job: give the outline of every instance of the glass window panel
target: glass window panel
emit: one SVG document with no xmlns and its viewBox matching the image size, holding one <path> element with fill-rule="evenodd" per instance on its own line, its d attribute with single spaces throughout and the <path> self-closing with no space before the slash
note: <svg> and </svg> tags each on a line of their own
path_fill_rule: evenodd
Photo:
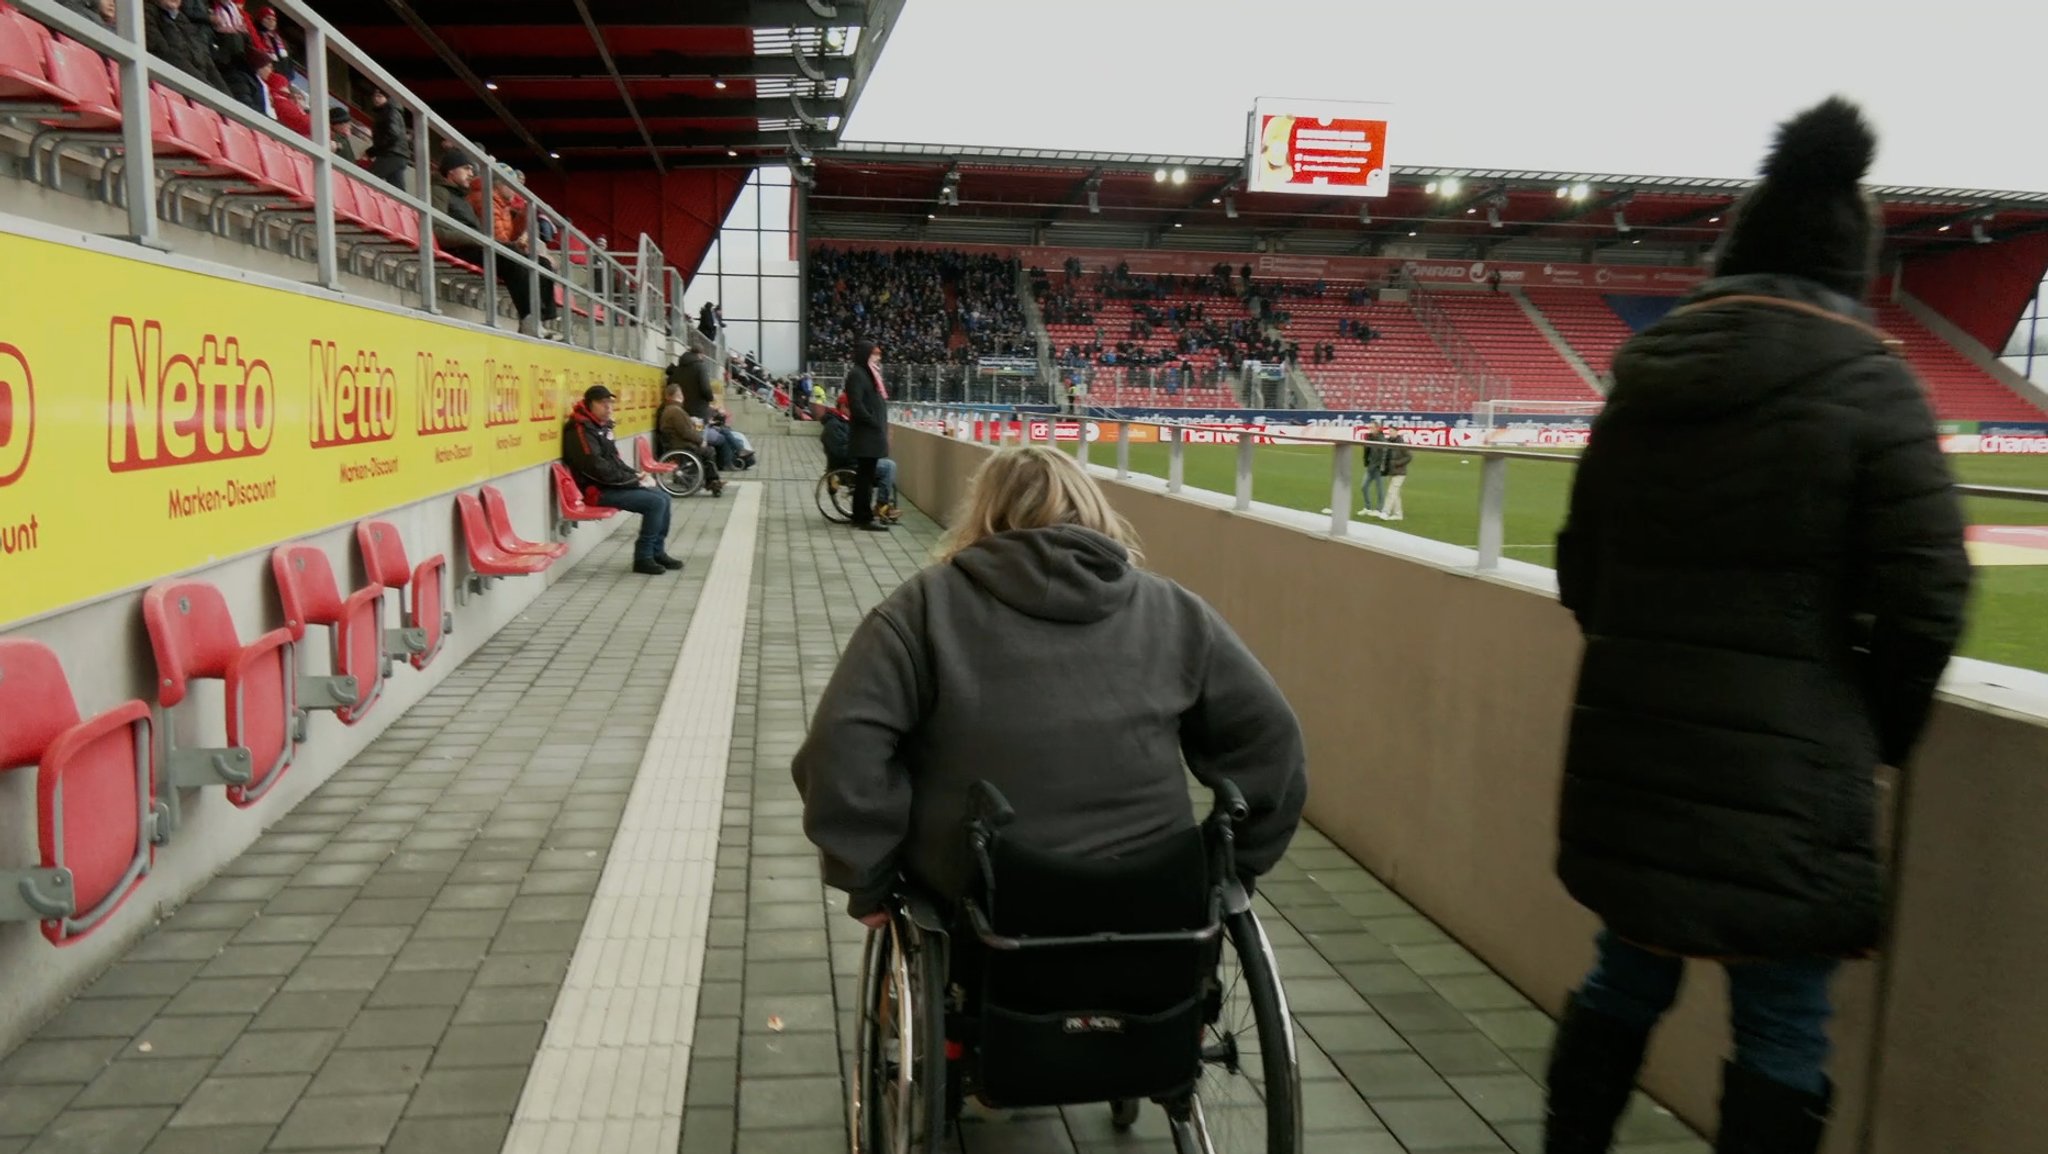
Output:
<svg viewBox="0 0 2048 1154">
<path fill-rule="evenodd" d="M 773 321 L 795 321 L 798 317 L 799 281 L 791 277 L 763 277 L 760 283 L 762 300 L 761 309 L 762 319 Z"/>
<path fill-rule="evenodd" d="M 761 189 L 760 222 L 759 227 L 765 230 L 787 230 L 793 227 L 791 216 L 791 189 L 786 186 L 770 186 Z"/>
<path fill-rule="evenodd" d="M 797 327 L 795 323 L 763 322 L 763 346 L 758 355 L 769 372 L 776 374 L 790 374 L 799 370 Z"/>
<path fill-rule="evenodd" d="M 743 188 L 725 222 L 726 230 L 745 229 L 752 229 L 760 227 L 758 189 L 750 183 L 747 187 Z"/>
<path fill-rule="evenodd" d="M 758 293 L 759 278 L 750 276 L 742 277 L 728 275 L 721 278 L 722 290 L 721 308 L 727 320 L 760 320 Z"/>
<path fill-rule="evenodd" d="M 726 311 L 728 319 L 726 330 L 726 342 L 728 351 L 735 356 L 742 356 L 748 352 L 754 352 L 758 356 L 760 345 L 760 322 L 752 320 L 734 322 L 731 318 L 731 311 L 728 307 Z"/>
<path fill-rule="evenodd" d="M 799 274 L 798 262 L 790 258 L 790 239 L 793 234 L 785 232 L 762 232 L 760 244 L 762 259 L 761 271 L 764 275 L 794 277 Z"/>
<path fill-rule="evenodd" d="M 788 186 L 791 182 L 790 172 L 787 166 L 766 166 L 757 170 L 755 178 L 761 184 L 765 186 Z"/>
<path fill-rule="evenodd" d="M 759 233 L 728 230 L 721 237 L 722 274 L 728 277 L 736 275 L 753 276 L 760 271 L 758 253 Z"/>
</svg>

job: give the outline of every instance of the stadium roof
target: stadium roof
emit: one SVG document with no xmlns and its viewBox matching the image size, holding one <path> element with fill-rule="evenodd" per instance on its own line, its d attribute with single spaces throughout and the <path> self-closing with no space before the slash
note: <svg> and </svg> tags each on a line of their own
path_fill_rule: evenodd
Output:
<svg viewBox="0 0 2048 1154">
<path fill-rule="evenodd" d="M 1703 251 L 1719 232 L 1723 216 L 1753 182 L 1747 180 L 1534 170 L 1394 167 L 1390 195 L 1380 198 L 1245 193 L 1242 158 L 894 143 L 844 143 L 816 155 L 809 206 L 814 235 L 867 239 L 933 239 L 953 242 L 1032 243 L 1049 231 L 1076 235 L 1092 227 L 1126 245 L 1136 233 L 1163 247 L 1216 247 L 1220 237 L 1235 235 L 1238 246 L 1276 243 L 1290 251 L 1368 253 L 1383 243 L 1455 243 L 1481 257 L 1514 245 L 1587 246 L 1605 252 L 1649 246 L 1643 258 L 1674 259 Z M 1896 250 L 1985 243 L 2048 230 L 2048 193 L 1886 186 L 1872 189 L 1884 206 L 1889 244 Z"/>
<path fill-rule="evenodd" d="M 542 167 L 559 161 L 576 169 L 748 166 L 835 142 L 896 22 L 904 0 L 388 0 L 360 2 L 327 10 L 344 33 L 467 135 L 506 160 Z"/>
</svg>

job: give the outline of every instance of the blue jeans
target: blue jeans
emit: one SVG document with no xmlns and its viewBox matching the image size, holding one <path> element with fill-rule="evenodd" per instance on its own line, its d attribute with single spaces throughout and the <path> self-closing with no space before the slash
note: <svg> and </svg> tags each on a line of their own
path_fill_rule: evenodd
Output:
<svg viewBox="0 0 2048 1154">
<path fill-rule="evenodd" d="M 706 444 L 713 452 L 718 468 L 729 471 L 733 468 L 735 455 L 734 445 L 724 430 L 716 426 L 710 426 L 705 429 L 703 434 Z"/>
<path fill-rule="evenodd" d="M 1379 469 L 1368 468 L 1363 486 L 1363 498 L 1366 508 L 1375 510 L 1379 509 L 1384 500 L 1384 475 Z"/>
<path fill-rule="evenodd" d="M 875 494 L 874 499 L 877 504 L 893 504 L 896 467 L 892 458 L 883 457 L 877 460 Z"/>
<path fill-rule="evenodd" d="M 641 519 L 640 533 L 635 545 L 635 561 L 651 559 L 664 551 L 672 512 L 671 498 L 664 491 L 642 487 L 601 489 L 595 504 L 638 514 Z"/>
<path fill-rule="evenodd" d="M 1824 1069 L 1830 1049 L 1826 1026 L 1832 1014 L 1828 983 L 1838 963 L 1829 959 L 1727 964 L 1737 1065 L 1781 1084 L 1815 1095 L 1826 1092 Z M 1683 974 L 1684 960 L 1653 953 L 1625 942 L 1603 929 L 1596 940 L 1600 955 L 1577 995 L 1580 1002 L 1592 1010 L 1646 1029 L 1653 1027 L 1676 999 Z"/>
</svg>

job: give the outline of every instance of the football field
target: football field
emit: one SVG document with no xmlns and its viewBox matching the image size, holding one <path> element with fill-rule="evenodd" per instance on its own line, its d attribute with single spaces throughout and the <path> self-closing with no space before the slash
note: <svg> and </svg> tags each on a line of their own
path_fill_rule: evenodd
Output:
<svg viewBox="0 0 2048 1154">
<path fill-rule="evenodd" d="M 1969 627 L 1961 652 L 1966 656 L 2048 671 L 2048 526 L 2048 504 L 1971 497 L 1965 506 L 1973 532 L 1972 554 L 1977 563 Z M 1402 531 L 1470 547 L 1477 544 L 1479 463 L 1476 458 L 1434 453 L 1417 453 L 1403 493 L 1406 519 L 1397 526 Z M 1565 513 L 1573 471 L 1571 464 L 1510 460 L 1506 496 L 1506 556 L 1544 566 L 1552 565 L 1555 537 Z M 1255 450 L 1254 499 L 1317 513 L 1330 506 L 1330 450 L 1321 446 L 1270 445 Z M 1967 455 L 1949 458 L 1958 478 L 1965 483 L 2048 490 L 2048 457 Z M 1223 492 L 1234 490 L 1236 447 L 1228 445 L 1192 445 L 1185 448 L 1184 479 L 1188 486 Z M 1132 471 L 1165 477 L 1168 458 L 1166 445 L 1132 445 Z M 1100 443 L 1090 446 L 1092 464 L 1114 463 L 1115 445 Z M 1363 480 L 1363 464 L 1354 462 L 1354 477 Z M 1362 505 L 1354 491 L 1354 518 Z"/>
</svg>

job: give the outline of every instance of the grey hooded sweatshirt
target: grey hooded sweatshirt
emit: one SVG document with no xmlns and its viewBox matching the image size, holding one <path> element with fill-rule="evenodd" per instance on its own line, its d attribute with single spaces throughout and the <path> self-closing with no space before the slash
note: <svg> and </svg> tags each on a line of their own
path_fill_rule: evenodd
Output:
<svg viewBox="0 0 2048 1154">
<path fill-rule="evenodd" d="M 1132 566 L 1123 547 L 1088 529 L 1064 526 L 993 535 L 913 577 L 868 616 L 850 640 L 791 770 L 804 800 L 805 831 L 821 851 L 825 882 L 848 893 L 855 916 L 877 910 L 901 872 L 951 900 L 964 894 L 972 877 L 964 835 L 967 790 L 982 778 L 999 788 L 1018 813 L 1010 833 L 1045 851 L 1089 857 L 1117 856 L 1194 824 L 1184 765 L 1204 782 L 1227 777 L 1243 791 L 1251 814 L 1236 836 L 1239 871 L 1256 877 L 1280 859 L 1299 821 L 1306 795 L 1305 751 L 1298 721 L 1269 675 L 1212 607 L 1174 582 Z"/>
</svg>

